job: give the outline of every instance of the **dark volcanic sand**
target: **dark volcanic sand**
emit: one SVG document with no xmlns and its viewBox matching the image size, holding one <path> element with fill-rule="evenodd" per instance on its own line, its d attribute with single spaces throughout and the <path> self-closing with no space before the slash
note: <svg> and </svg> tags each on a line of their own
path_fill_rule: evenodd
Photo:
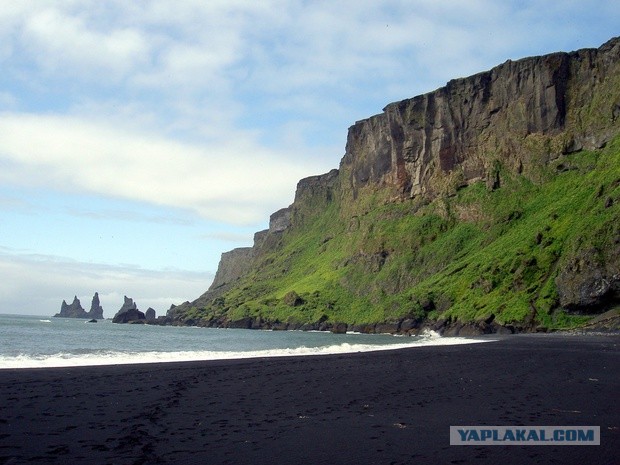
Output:
<svg viewBox="0 0 620 465">
<path fill-rule="evenodd" d="M 513 464 L 517 463 L 572 464 L 620 464 L 619 337 L 526 335 L 501 338 L 499 342 L 469 345 L 424 347 L 397 351 L 330 356 L 164 364 L 24 370 L 0 370 L 0 464 L 45 463 L 74 464 L 323 464 Z M 449 446 L 449 425 L 597 425 L 601 427 L 601 446 Z"/>
</svg>

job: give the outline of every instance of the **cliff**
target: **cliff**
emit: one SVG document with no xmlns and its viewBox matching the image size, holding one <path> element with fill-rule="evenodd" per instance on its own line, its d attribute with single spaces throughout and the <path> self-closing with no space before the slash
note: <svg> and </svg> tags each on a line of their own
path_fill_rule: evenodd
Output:
<svg viewBox="0 0 620 465">
<path fill-rule="evenodd" d="M 620 117 L 618 63 L 619 41 L 615 38 L 596 50 L 590 49 L 507 62 L 491 70 L 467 78 L 452 80 L 446 86 L 428 94 L 388 105 L 381 114 L 359 122 L 349 129 L 346 152 L 341 164 L 344 191 L 356 197 L 363 188 L 382 188 L 384 196 L 401 199 L 423 196 L 432 199 L 446 190 L 482 180 L 490 184 L 498 183 L 496 167 L 499 162 L 512 173 L 534 178 L 540 166 L 559 156 L 585 149 L 599 149 L 616 134 Z"/>
<path fill-rule="evenodd" d="M 387 105 L 382 113 L 356 123 L 349 129 L 345 153 L 338 170 L 299 181 L 293 205 L 272 214 L 269 229 L 256 234 L 253 247 L 224 252 L 215 280 L 207 292 L 195 301 L 171 308 L 167 315 L 176 322 L 219 326 L 328 328 L 412 332 L 425 324 L 451 332 L 542 329 L 573 326 L 619 303 L 620 287 L 620 163 L 620 39 L 614 38 L 599 48 L 508 61 L 489 71 L 453 81 L 430 93 Z"/>
</svg>

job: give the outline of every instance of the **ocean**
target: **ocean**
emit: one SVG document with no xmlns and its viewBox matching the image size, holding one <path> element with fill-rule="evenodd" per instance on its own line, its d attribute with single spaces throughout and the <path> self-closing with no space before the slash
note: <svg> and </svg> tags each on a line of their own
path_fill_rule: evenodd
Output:
<svg viewBox="0 0 620 465">
<path fill-rule="evenodd" d="M 357 334 L 353 333 L 337 334 L 322 332 L 278 331 L 142 325 L 115 324 L 108 320 L 100 320 L 96 323 L 87 323 L 88 320 L 18 315 L 0 315 L 0 369 L 79 366 L 207 360 L 284 356 L 333 354 L 415 347 L 429 345 L 463 344 L 483 341 L 474 339 L 440 337 L 437 333 L 429 332 L 420 336 L 402 336 Z"/>
</svg>

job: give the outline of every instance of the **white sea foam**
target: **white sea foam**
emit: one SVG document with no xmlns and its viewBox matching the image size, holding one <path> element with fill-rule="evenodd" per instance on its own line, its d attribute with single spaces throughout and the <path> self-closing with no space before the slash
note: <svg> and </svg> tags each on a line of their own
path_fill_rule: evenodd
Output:
<svg viewBox="0 0 620 465">
<path fill-rule="evenodd" d="M 39 322 L 47 323 L 51 323 L 51 320 L 47 319 L 40 319 Z"/>
<path fill-rule="evenodd" d="M 88 366 L 147 363 L 219 360 L 292 356 L 305 356 L 339 354 L 404 349 L 426 346 L 453 345 L 488 342 L 492 339 L 470 339 L 451 337 L 442 337 L 432 331 L 413 341 L 380 345 L 376 344 L 344 343 L 314 347 L 303 347 L 249 351 L 175 351 L 171 352 L 157 351 L 132 352 L 116 351 L 110 351 L 91 353 L 59 353 L 48 355 L 36 355 L 0 356 L 0 369 Z"/>
</svg>

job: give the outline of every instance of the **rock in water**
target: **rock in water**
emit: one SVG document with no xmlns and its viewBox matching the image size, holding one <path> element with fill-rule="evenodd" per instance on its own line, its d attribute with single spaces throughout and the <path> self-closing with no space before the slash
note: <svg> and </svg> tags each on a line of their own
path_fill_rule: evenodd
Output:
<svg viewBox="0 0 620 465">
<path fill-rule="evenodd" d="M 103 319 L 103 309 L 100 303 L 98 292 L 95 292 L 94 297 L 93 295 L 90 311 L 88 312 L 86 317 L 93 319 Z"/>
<path fill-rule="evenodd" d="M 149 307 L 145 313 L 146 320 L 151 321 L 155 320 L 156 318 L 156 312 L 153 308 Z"/>
<path fill-rule="evenodd" d="M 138 310 L 136 303 L 130 298 L 124 295 L 124 304 L 114 317 L 112 321 L 115 323 L 128 323 L 142 321 L 146 320 L 145 314 Z"/>
<path fill-rule="evenodd" d="M 98 293 L 96 292 L 93 297 L 90 311 L 86 312 L 82 307 L 79 299 L 75 295 L 73 302 L 69 305 L 63 300 L 61 307 L 61 311 L 53 317 L 76 318 L 103 319 L 103 309 L 100 304 Z"/>
<path fill-rule="evenodd" d="M 82 307 L 79 299 L 74 295 L 74 300 L 69 306 L 64 299 L 61 305 L 61 311 L 53 316 L 55 317 L 72 318 L 87 318 L 88 316 L 86 311 Z"/>
</svg>

